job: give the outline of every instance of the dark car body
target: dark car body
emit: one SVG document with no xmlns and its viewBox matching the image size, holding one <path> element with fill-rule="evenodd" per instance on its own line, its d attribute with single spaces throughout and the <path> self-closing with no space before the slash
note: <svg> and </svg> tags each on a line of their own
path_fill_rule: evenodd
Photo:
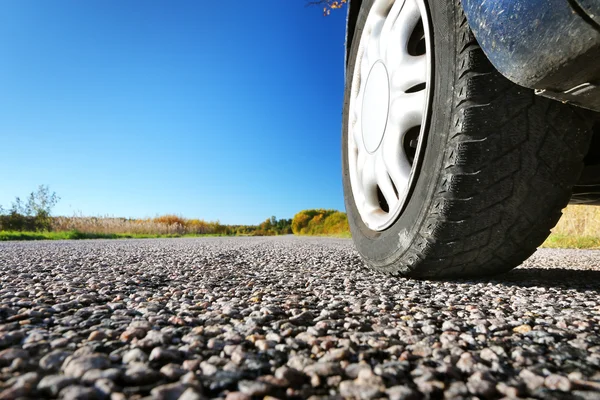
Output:
<svg viewBox="0 0 600 400">
<path fill-rule="evenodd" d="M 470 27 L 483 51 L 497 70 L 516 84 L 535 90 L 536 94 L 587 109 L 600 112 L 600 0 L 462 0 L 462 5 Z M 600 123 L 597 123 L 589 152 L 585 160 L 585 168 L 578 183 L 573 189 L 572 203 L 600 205 Z M 351 0 L 348 13 L 347 34 L 347 50 L 354 34 L 354 28 L 362 0 Z"/>
<path fill-rule="evenodd" d="M 463 0 L 462 4 L 470 26 L 481 47 L 496 69 L 512 81 L 522 86 L 534 89 L 539 94 L 600 112 L 600 0 L 495 0 L 490 1 L 474 0 Z"/>
</svg>

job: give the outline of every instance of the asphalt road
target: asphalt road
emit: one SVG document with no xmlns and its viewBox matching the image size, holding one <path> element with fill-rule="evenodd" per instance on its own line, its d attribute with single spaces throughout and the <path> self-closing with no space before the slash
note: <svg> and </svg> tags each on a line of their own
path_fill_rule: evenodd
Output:
<svg viewBox="0 0 600 400">
<path fill-rule="evenodd" d="M 117 399 L 146 397 L 188 400 L 206 398 L 242 399 L 269 396 L 280 398 L 336 397 L 413 399 L 426 398 L 494 398 L 507 397 L 600 399 L 600 251 L 541 250 L 516 271 L 490 280 L 436 282 L 394 278 L 366 271 L 350 240 L 285 238 L 230 238 L 0 243 L 0 399 L 12 398 Z"/>
</svg>

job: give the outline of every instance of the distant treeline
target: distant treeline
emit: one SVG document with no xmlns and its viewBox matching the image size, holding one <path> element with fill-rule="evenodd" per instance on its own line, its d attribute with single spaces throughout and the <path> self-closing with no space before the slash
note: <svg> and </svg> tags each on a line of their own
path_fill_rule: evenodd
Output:
<svg viewBox="0 0 600 400">
<path fill-rule="evenodd" d="M 222 224 L 218 221 L 206 221 L 199 219 L 189 219 L 174 215 L 165 215 L 153 218 L 143 219 L 134 219 L 107 217 L 48 217 L 43 220 L 39 220 L 34 216 L 29 216 L 16 213 L 0 214 L 0 231 L 56 232 L 76 232 L 88 234 L 100 234 L 104 235 L 115 234 L 160 235 L 173 235 L 177 236 L 190 235 L 233 235 L 260 236 L 288 234 L 292 234 L 291 225 L 292 219 L 284 219 L 278 220 L 274 217 L 269 218 L 259 225 L 228 225 Z"/>
<path fill-rule="evenodd" d="M 314 209 L 301 211 L 295 215 L 292 221 L 292 233 L 299 235 L 349 235 L 349 227 L 347 217 L 345 213 L 336 210 Z"/>
<path fill-rule="evenodd" d="M 159 235 L 238 235 L 259 236 L 291 234 L 291 219 L 284 219 L 278 220 L 274 217 L 269 218 L 259 225 L 226 225 L 216 221 L 206 221 L 199 219 L 189 219 L 174 215 L 165 215 L 154 218 L 142 219 L 134 219 L 107 217 L 47 217 L 42 219 L 17 213 L 5 213 L 0 216 L 0 231 L 55 232 L 63 232 L 74 231 L 89 234 L 126 234 Z"/>
<path fill-rule="evenodd" d="M 18 196 L 8 210 L 0 206 L 0 231 L 27 232 L 77 232 L 87 234 L 99 234 L 103 235 L 120 234 L 157 235 L 240 235 L 258 236 L 292 234 L 291 219 L 278 219 L 274 216 L 257 225 L 228 225 L 222 224 L 218 221 L 205 221 L 201 219 L 190 219 L 175 215 L 164 215 L 153 218 L 135 219 L 108 217 L 86 217 L 82 216 L 64 217 L 57 217 L 51 216 L 52 209 L 60 199 L 54 192 L 50 192 L 48 186 L 42 185 L 23 202 Z"/>
<path fill-rule="evenodd" d="M 195 235 L 234 235 L 259 236 L 293 234 L 306 235 L 323 235 L 346 236 L 350 234 L 346 214 L 336 210 L 315 209 L 299 211 L 292 219 L 277 219 L 274 215 L 257 225 L 226 225 L 216 221 L 207 221 L 200 219 L 191 219 L 172 214 L 159 216 L 153 218 L 137 219 L 111 217 L 61 216 L 51 216 L 51 211 L 60 198 L 46 186 L 41 185 L 23 201 L 17 197 L 9 209 L 5 209 L 0 206 L 0 231 L 23 232 L 70 232 L 76 234 L 109 236 L 114 235 L 159 235 L 172 236 Z"/>
</svg>

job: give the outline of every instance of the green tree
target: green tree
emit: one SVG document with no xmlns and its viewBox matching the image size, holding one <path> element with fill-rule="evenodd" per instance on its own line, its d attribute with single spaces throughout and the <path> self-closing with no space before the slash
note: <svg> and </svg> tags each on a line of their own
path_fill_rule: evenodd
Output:
<svg viewBox="0 0 600 400">
<path fill-rule="evenodd" d="M 2 209 L 0 221 L 0 229 L 17 230 L 21 231 L 25 230 L 29 231 L 44 230 L 49 230 L 51 227 L 51 212 L 53 208 L 60 199 L 55 192 L 51 192 L 47 185 L 40 185 L 36 191 L 30 193 L 26 202 L 23 202 L 20 197 L 16 197 L 7 213 Z"/>
<path fill-rule="evenodd" d="M 25 215 L 33 215 L 42 218 L 46 218 L 50 216 L 52 210 L 60 199 L 60 197 L 54 192 L 50 192 L 48 185 L 39 185 L 37 191 L 30 193 L 25 208 Z"/>
</svg>

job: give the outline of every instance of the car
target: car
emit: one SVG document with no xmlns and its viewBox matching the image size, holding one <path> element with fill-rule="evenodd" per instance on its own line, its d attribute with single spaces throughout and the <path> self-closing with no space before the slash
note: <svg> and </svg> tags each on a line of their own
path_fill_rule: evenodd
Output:
<svg viewBox="0 0 600 400">
<path fill-rule="evenodd" d="M 522 263 L 544 242 L 568 203 L 600 204 L 600 0 L 351 0 L 348 6 L 345 87 L 342 138 L 343 185 L 346 210 L 354 244 L 367 265 L 373 269 L 396 275 L 430 279 L 480 277 L 506 272 Z"/>
</svg>

